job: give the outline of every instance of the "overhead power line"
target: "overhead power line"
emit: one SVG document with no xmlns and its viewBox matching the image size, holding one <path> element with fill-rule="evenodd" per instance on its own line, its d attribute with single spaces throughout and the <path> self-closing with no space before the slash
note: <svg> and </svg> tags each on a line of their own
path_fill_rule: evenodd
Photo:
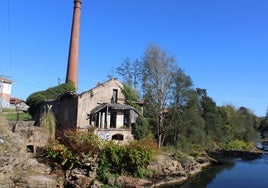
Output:
<svg viewBox="0 0 268 188">
<path fill-rule="evenodd" d="M 7 12 L 8 16 L 8 41 L 9 45 L 8 43 L 9 47 L 9 68 L 10 74 L 12 77 L 12 52 L 11 37 L 11 26 L 10 11 L 10 0 L 8 0 L 8 14 Z"/>
</svg>

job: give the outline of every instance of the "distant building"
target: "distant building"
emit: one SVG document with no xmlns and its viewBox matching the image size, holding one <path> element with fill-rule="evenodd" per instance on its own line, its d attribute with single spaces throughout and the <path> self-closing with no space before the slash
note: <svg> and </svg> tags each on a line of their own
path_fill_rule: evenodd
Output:
<svg viewBox="0 0 268 188">
<path fill-rule="evenodd" d="M 12 83 L 13 81 L 9 79 L 2 77 L 0 77 L 0 108 L 8 108 L 10 107 L 10 103 L 11 93 Z"/>
<path fill-rule="evenodd" d="M 27 111 L 29 107 L 26 103 L 26 102 L 18 98 L 10 98 L 10 108 L 15 109 L 22 111 L 27 112 Z"/>
</svg>

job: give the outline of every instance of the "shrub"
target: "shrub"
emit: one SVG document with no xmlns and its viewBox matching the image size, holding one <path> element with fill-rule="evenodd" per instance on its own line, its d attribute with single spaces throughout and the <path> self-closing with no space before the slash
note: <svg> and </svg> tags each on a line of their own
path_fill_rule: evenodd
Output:
<svg viewBox="0 0 268 188">
<path fill-rule="evenodd" d="M 147 173 L 146 168 L 154 159 L 158 151 L 157 143 L 150 139 L 146 138 L 141 140 L 132 142 L 128 145 L 119 145 L 112 142 L 106 142 L 101 150 L 99 164 L 99 175 L 102 181 L 107 181 L 107 174 L 111 173 L 114 174 L 122 174 L 124 173 L 131 174 L 137 177 L 144 177 Z"/>
<path fill-rule="evenodd" d="M 233 140 L 235 141 L 231 141 L 227 143 L 223 146 L 224 149 L 229 150 L 249 150 L 251 149 L 251 145 L 241 140 Z"/>
<path fill-rule="evenodd" d="M 158 149 L 157 144 L 153 141 L 150 139 L 146 138 L 138 141 L 134 141 L 129 144 L 127 148 L 127 154 L 129 159 L 128 164 L 128 171 L 139 177 L 144 175 L 145 174 L 143 169 L 145 169 L 153 160 L 157 153 Z"/>
<path fill-rule="evenodd" d="M 55 162 L 61 166 L 64 170 L 71 169 L 75 167 L 83 165 L 83 160 L 85 157 L 89 157 L 99 152 L 98 141 L 98 139 L 96 135 L 92 132 L 81 131 L 71 130 L 58 130 L 56 136 L 57 134 L 57 140 L 52 140 L 45 148 L 45 157 L 52 161 L 53 162 Z"/>
<path fill-rule="evenodd" d="M 145 138 L 149 131 L 149 123 L 147 119 L 141 116 L 139 116 L 136 121 L 136 122 L 133 126 L 132 128 L 132 132 L 134 136 L 134 138 L 138 140 L 141 139 Z"/>
<path fill-rule="evenodd" d="M 55 141 L 50 142 L 45 148 L 46 153 L 45 157 L 49 159 L 56 163 L 61 165 L 63 169 L 70 169 L 74 166 L 75 160 L 74 162 L 74 157 L 70 151 L 64 145 L 59 143 L 59 142 L 55 140 Z"/>
<path fill-rule="evenodd" d="M 100 152 L 99 151 L 99 143 L 97 135 L 95 135 L 93 131 L 88 131 L 70 130 L 57 130 L 56 136 L 57 134 L 57 139 L 68 148 L 71 152 L 75 154 L 84 153 L 84 154 L 91 153 L 91 154 Z"/>
<path fill-rule="evenodd" d="M 143 139 L 138 141 L 134 141 L 127 145 L 120 145 L 110 141 L 99 143 L 98 138 L 93 131 L 85 132 L 86 131 L 66 130 L 58 130 L 56 136 L 57 134 L 57 140 L 51 141 L 45 148 L 45 156 L 53 162 L 61 165 L 64 170 L 71 169 L 78 166 L 82 167 L 84 157 L 89 157 L 97 153 L 99 157 L 99 163 L 98 174 L 102 182 L 107 182 L 109 177 L 124 174 L 124 173 L 133 175 L 137 177 L 144 177 L 147 173 L 146 168 L 154 159 L 158 151 L 157 143 L 152 140 L 148 138 Z"/>
<path fill-rule="evenodd" d="M 126 152 L 127 154 L 125 146 L 117 144 L 113 142 L 106 142 L 103 146 L 102 150 L 101 148 L 99 163 L 99 174 L 103 182 L 104 180 L 104 183 L 107 179 L 107 177 L 110 173 L 115 174 L 122 174 L 124 170 L 127 167 L 124 167 L 126 164 L 125 160 Z"/>
</svg>

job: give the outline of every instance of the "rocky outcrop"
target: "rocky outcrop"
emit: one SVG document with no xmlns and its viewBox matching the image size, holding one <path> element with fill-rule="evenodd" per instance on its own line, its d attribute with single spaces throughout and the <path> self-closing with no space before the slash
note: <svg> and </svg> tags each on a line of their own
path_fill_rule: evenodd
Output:
<svg viewBox="0 0 268 188">
<path fill-rule="evenodd" d="M 65 177 L 66 177 L 65 182 L 65 186 L 69 187 L 80 188 L 78 187 L 84 188 L 89 187 L 92 185 L 94 185 L 95 181 L 97 178 L 98 160 L 98 156 L 96 154 L 95 156 L 87 157 L 84 158 L 82 162 L 83 165 L 79 168 L 75 168 L 66 172 Z"/>
<path fill-rule="evenodd" d="M 26 125 L 24 130 L 23 127 L 20 127 L 21 131 L 12 131 L 12 127 L 10 127 L 7 123 L 3 123 L 2 119 L 1 126 L 0 135 L 1 139 L 0 148 L 0 187 L 11 188 L 17 187 L 28 188 L 51 188 L 62 187 L 63 178 L 51 175 L 51 168 L 44 164 L 40 163 L 34 158 L 34 154 L 27 148 L 29 142 L 28 138 L 32 133 L 32 128 L 29 133 Z M 38 130 L 38 127 L 34 128 Z"/>
<path fill-rule="evenodd" d="M 185 170 L 182 165 L 179 161 L 174 159 L 170 156 L 166 154 L 160 154 L 162 155 L 158 155 L 156 160 L 148 167 L 148 169 L 152 174 L 152 180 L 156 186 L 168 183 L 171 183 L 175 181 L 184 181 L 186 180 L 188 176 Z"/>
<path fill-rule="evenodd" d="M 122 176 L 117 179 L 117 183 L 122 187 L 133 187 L 137 188 L 150 187 L 160 187 L 166 185 L 183 183 L 190 177 L 195 175 L 200 172 L 211 163 L 211 159 L 208 157 L 198 157 L 196 160 L 192 157 L 186 157 L 183 163 L 176 159 L 172 156 L 168 154 L 162 154 L 164 153 L 158 155 L 154 162 L 148 166 L 147 170 L 152 174 L 146 179 L 142 179 L 124 176 Z M 113 186 L 115 182 L 114 178 L 109 181 L 109 186 Z"/>
<path fill-rule="evenodd" d="M 17 187 L 24 188 L 60 188 L 66 187 L 85 188 L 93 185 L 96 187 L 101 187 L 101 183 L 96 182 L 97 171 L 98 167 L 97 156 L 91 156 L 89 157 L 85 156 L 81 162 L 83 164 L 80 168 L 76 168 L 65 172 L 63 172 L 60 166 L 55 165 L 53 168 L 40 162 L 39 157 L 39 151 L 43 152 L 41 148 L 47 144 L 49 136 L 39 127 L 33 125 L 33 122 L 10 122 L 8 125 L 8 122 L 0 116 L 0 187 L 11 188 Z"/>
<path fill-rule="evenodd" d="M 202 169 L 210 165 L 210 159 L 207 157 L 200 157 L 196 159 L 193 159 L 195 158 L 189 156 L 184 159 L 183 163 L 181 162 L 177 159 L 168 154 L 162 154 L 157 157 L 157 158 L 154 162 L 154 163 L 149 166 L 148 169 L 153 172 L 154 175 L 152 180 L 153 184 L 152 187 L 156 187 L 161 186 L 168 184 L 181 183 L 185 181 L 190 177 L 202 171 Z"/>
</svg>

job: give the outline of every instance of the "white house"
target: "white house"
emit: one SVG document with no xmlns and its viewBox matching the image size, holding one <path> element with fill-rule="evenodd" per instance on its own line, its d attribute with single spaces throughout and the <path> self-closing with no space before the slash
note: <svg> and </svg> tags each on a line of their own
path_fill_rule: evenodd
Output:
<svg viewBox="0 0 268 188">
<path fill-rule="evenodd" d="M 2 77 L 0 77 L 0 107 L 3 108 L 8 108 L 10 105 L 11 92 L 12 84 L 13 81 L 9 79 Z"/>
</svg>

